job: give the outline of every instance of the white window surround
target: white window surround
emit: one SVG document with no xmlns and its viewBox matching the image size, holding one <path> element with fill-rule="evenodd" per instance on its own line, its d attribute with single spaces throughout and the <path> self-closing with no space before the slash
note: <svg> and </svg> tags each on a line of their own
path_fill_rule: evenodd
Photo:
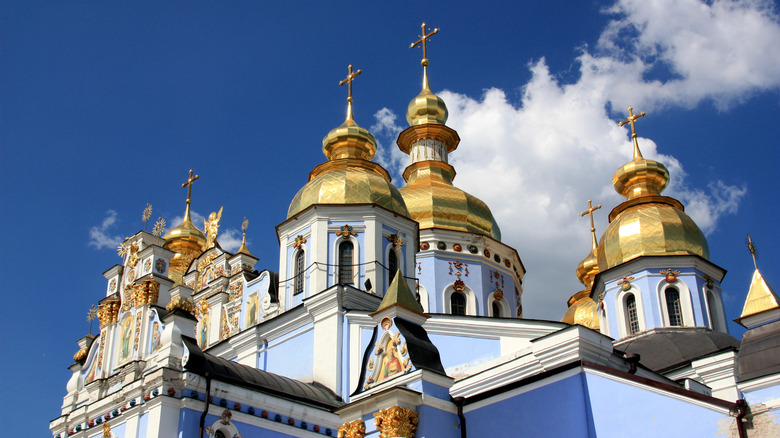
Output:
<svg viewBox="0 0 780 438">
<path fill-rule="evenodd" d="M 702 294 L 705 300 L 705 305 L 709 322 L 709 327 L 713 330 L 727 332 L 725 316 L 723 313 L 723 305 L 719 293 L 714 289 L 708 289 L 705 284 L 703 287 Z"/>
<path fill-rule="evenodd" d="M 495 302 L 499 305 L 500 311 L 500 317 L 511 317 L 510 307 L 508 302 L 505 297 L 502 296 L 501 300 L 497 300 L 495 297 L 495 291 L 488 296 L 485 304 L 486 308 L 485 316 L 493 316 L 492 311 L 492 303 Z"/>
<path fill-rule="evenodd" d="M 359 280 L 360 268 L 359 264 L 360 258 L 360 247 L 356 238 L 350 235 L 350 236 L 346 238 L 340 235 L 335 241 L 332 251 L 334 261 L 334 265 L 330 271 L 332 276 L 333 282 L 332 284 L 339 284 L 339 277 L 340 257 L 339 248 L 341 243 L 347 241 L 351 242 L 353 245 L 352 262 L 353 266 L 352 273 L 353 285 L 356 287 L 361 287 Z"/>
<path fill-rule="evenodd" d="M 424 312 L 427 313 L 429 312 L 429 297 L 427 289 L 422 285 L 418 283 L 417 288 L 417 293 L 419 293 L 420 299 L 420 303 L 422 307 Z"/>
<path fill-rule="evenodd" d="M 221 420 L 218 420 L 212 424 L 210 428 L 210 433 L 207 434 L 209 438 L 215 437 L 218 432 L 222 432 L 226 438 L 244 437 L 239 432 L 235 425 L 231 422 L 227 424 L 223 424 Z"/>
<path fill-rule="evenodd" d="M 290 273 L 288 277 L 291 281 L 287 282 L 291 285 L 289 295 L 290 301 L 295 294 L 297 281 L 302 282 L 302 290 L 301 295 L 305 297 L 306 293 L 307 252 L 305 244 L 302 244 L 293 251 L 290 264 Z M 300 279 L 297 279 L 298 269 L 297 260 L 300 253 L 304 254 L 303 261 L 302 274 Z"/>
<path fill-rule="evenodd" d="M 477 315 L 477 310 L 475 294 L 468 286 L 465 286 L 461 293 L 463 293 L 466 299 L 466 315 L 475 316 Z M 444 289 L 443 296 L 443 313 L 447 314 L 451 314 L 451 297 L 455 290 L 453 285 L 451 284 Z"/>
<path fill-rule="evenodd" d="M 646 330 L 647 327 L 645 318 L 643 298 L 640 289 L 633 285 L 626 292 L 619 288 L 614 300 L 618 327 L 621 338 L 630 336 L 630 332 L 628 322 L 628 318 L 626 304 L 626 300 L 631 293 L 635 297 L 638 321 L 639 325 L 639 332 Z"/>
<path fill-rule="evenodd" d="M 685 283 L 679 280 L 671 283 L 666 282 L 663 276 L 657 287 L 657 296 L 662 324 L 665 327 L 671 327 L 670 322 L 666 297 L 666 289 L 670 287 L 676 288 L 679 293 L 680 306 L 682 322 L 682 327 L 691 326 L 695 326 L 695 321 L 692 306 L 690 291 Z"/>
<path fill-rule="evenodd" d="M 391 275 L 393 275 L 389 271 L 390 266 L 389 262 L 390 258 L 390 254 L 394 249 L 392 243 L 386 246 L 388 247 L 385 249 L 384 260 L 384 264 L 386 268 L 384 277 L 385 281 L 385 291 L 387 287 L 389 287 Z M 403 255 L 401 249 L 396 252 L 396 258 L 398 266 L 401 267 L 402 272 L 405 276 L 407 274 L 403 270 L 403 266 L 402 261 Z M 388 234 L 382 237 L 385 238 L 390 236 Z M 378 265 L 377 268 L 382 269 Z"/>
<path fill-rule="evenodd" d="M 600 309 L 598 309 L 600 331 L 603 335 L 610 336 L 609 325 L 609 320 L 607 316 L 607 311 L 606 307 L 607 307 L 605 302 L 602 302 L 602 305 Z"/>
</svg>

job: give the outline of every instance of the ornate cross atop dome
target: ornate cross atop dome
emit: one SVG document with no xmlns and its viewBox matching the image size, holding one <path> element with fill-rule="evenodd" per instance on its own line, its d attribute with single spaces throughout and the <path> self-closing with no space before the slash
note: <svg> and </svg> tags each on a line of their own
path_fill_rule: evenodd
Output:
<svg viewBox="0 0 780 438">
<path fill-rule="evenodd" d="M 628 118 L 624 121 L 619 123 L 620 128 L 626 124 L 630 124 L 632 132 L 632 137 L 634 148 L 634 160 L 643 158 L 640 150 L 638 146 L 637 136 L 635 128 L 635 122 L 637 119 L 646 115 L 646 113 L 642 112 L 638 114 L 633 114 L 633 109 L 630 105 L 628 108 L 629 114 Z"/>
<path fill-rule="evenodd" d="M 352 111 L 352 103 L 353 99 L 352 94 L 352 83 L 356 77 L 362 73 L 362 70 L 358 69 L 357 71 L 353 72 L 353 67 L 351 63 L 348 67 L 348 73 L 347 77 L 339 82 L 339 85 L 342 86 L 346 83 L 348 86 L 348 99 L 347 120 L 353 120 Z"/>
</svg>

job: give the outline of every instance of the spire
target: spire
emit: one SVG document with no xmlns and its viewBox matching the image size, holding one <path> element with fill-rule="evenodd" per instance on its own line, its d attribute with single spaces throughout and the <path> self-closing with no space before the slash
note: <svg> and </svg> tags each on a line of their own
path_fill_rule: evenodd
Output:
<svg viewBox="0 0 780 438">
<path fill-rule="evenodd" d="M 248 227 L 248 220 L 245 216 L 243 223 L 242 224 L 242 242 L 240 247 L 237 253 L 240 253 L 248 255 L 254 257 L 248 249 L 246 243 L 246 230 Z"/>
<path fill-rule="evenodd" d="M 191 168 L 189 171 L 189 176 L 188 180 L 182 183 L 182 188 L 187 187 L 187 196 L 185 214 L 183 222 L 191 221 L 190 213 L 191 195 L 191 189 L 193 184 L 195 180 L 199 179 L 199 175 L 193 175 L 193 171 Z"/>
<path fill-rule="evenodd" d="M 597 246 L 597 241 L 593 217 L 594 212 L 602 207 L 602 204 L 592 208 L 592 200 L 588 199 L 588 209 L 580 214 L 580 218 L 586 215 L 589 215 L 591 228 L 590 230 L 592 235 L 592 248 L 595 253 Z"/>
<path fill-rule="evenodd" d="M 619 123 L 620 128 L 626 124 L 630 124 L 632 132 L 632 138 L 634 149 L 634 160 L 639 160 L 644 159 L 639 148 L 638 143 L 637 136 L 635 128 L 635 121 L 639 118 L 645 116 L 646 114 L 645 112 L 635 115 L 633 113 L 633 109 L 630 105 L 628 108 L 629 114 L 628 118 L 624 121 Z"/>
<path fill-rule="evenodd" d="M 399 263 L 399 267 L 380 304 L 375 312 L 371 314 L 372 316 L 389 309 L 394 306 L 398 306 L 413 312 L 423 315 L 424 311 L 422 307 L 415 297 L 408 285 L 406 280 L 403 275 Z"/>
<path fill-rule="evenodd" d="M 747 242 L 747 247 L 753 259 L 755 269 L 743 309 L 742 313 L 736 321 L 741 324 L 742 319 L 764 312 L 775 309 L 780 309 L 780 299 L 774 291 L 765 280 L 758 269 L 756 261 L 757 249 L 748 233 Z"/>
<path fill-rule="evenodd" d="M 409 103 L 407 111 L 407 120 L 410 125 L 429 124 L 445 124 L 448 116 L 448 112 L 443 100 L 431 92 L 429 85 L 427 70 L 429 63 L 427 56 L 427 43 L 431 36 L 439 32 L 438 28 L 426 33 L 426 24 L 422 22 L 422 35 L 419 35 L 419 39 L 410 44 L 410 49 L 420 45 L 423 51 L 423 57 L 421 63 L 423 67 L 423 76 L 422 91 Z"/>
<path fill-rule="evenodd" d="M 429 61 L 427 58 L 427 42 L 434 34 L 438 33 L 439 29 L 437 28 L 433 29 L 430 33 L 426 33 L 426 24 L 423 22 L 421 26 L 422 30 L 422 35 L 418 35 L 420 39 L 410 44 L 410 48 L 414 48 L 418 45 L 421 45 L 423 53 L 423 57 L 421 63 L 423 67 L 423 82 L 422 86 L 423 90 L 429 89 L 429 86 L 427 72 L 427 66 L 429 65 Z"/>
<path fill-rule="evenodd" d="M 353 66 L 350 64 L 348 67 L 348 73 L 347 77 L 339 82 L 339 85 L 342 86 L 346 83 L 348 84 L 348 96 L 347 103 L 348 101 L 347 113 L 345 123 L 352 120 L 353 122 L 353 117 L 352 104 L 353 100 L 352 93 L 352 82 L 354 81 L 355 77 L 361 74 L 362 70 L 359 69 L 355 72 L 353 72 Z"/>
<path fill-rule="evenodd" d="M 346 118 L 344 123 L 330 131 L 323 140 L 323 152 L 329 160 L 333 160 L 346 158 L 351 159 L 360 159 L 369 161 L 374 157 L 377 148 L 376 141 L 371 133 L 361 127 L 354 121 L 352 104 L 353 100 L 352 91 L 352 83 L 356 77 L 362 73 L 362 70 L 353 71 L 353 65 L 348 65 L 348 73 L 347 77 L 339 82 L 339 86 L 348 85 L 348 104 Z"/>
</svg>

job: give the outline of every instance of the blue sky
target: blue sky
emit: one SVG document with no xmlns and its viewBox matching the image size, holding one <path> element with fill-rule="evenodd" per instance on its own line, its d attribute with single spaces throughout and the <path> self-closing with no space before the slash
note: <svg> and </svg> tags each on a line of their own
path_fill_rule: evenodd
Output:
<svg viewBox="0 0 780 438">
<path fill-rule="evenodd" d="M 607 213 L 621 200 L 611 187 L 611 174 L 631 157 L 630 130 L 618 127 L 628 105 L 649 114 L 637 123 L 642 152 L 668 165 L 674 181 L 664 194 L 680 199 L 708 236 L 712 261 L 729 271 L 723 284 L 728 319 L 738 317 L 754 267 L 744 244 L 748 232 L 758 244 L 760 270 L 775 289 L 780 288 L 776 167 L 779 159 L 780 31 L 776 1 L 619 1 L 577 2 L 385 2 L 378 6 L 355 2 L 0 2 L 0 227 L 0 275 L 4 301 L 2 323 L 2 412 L 23 412 L 19 417 L 1 417 L 3 433 L 45 435 L 49 420 L 58 416 L 77 339 L 88 333 L 87 309 L 103 297 L 106 282 L 100 274 L 119 262 L 115 241 L 143 229 L 141 214 L 147 202 L 153 205 L 152 221 L 161 216 L 173 227 L 184 212 L 186 192 L 180 187 L 191 167 L 200 177 L 193 189 L 193 210 L 203 216 L 222 207 L 222 246 L 236 246 L 243 217 L 249 217 L 248 241 L 261 269 L 278 270 L 278 249 L 274 227 L 285 219 L 289 202 L 305 182 L 310 170 L 323 161 L 321 138 L 344 119 L 346 88 L 337 86 L 351 64 L 364 71 L 354 84 L 356 122 L 373 131 L 381 145 L 377 160 L 387 167 L 399 187 L 405 162 L 394 143 L 409 102 L 421 89 L 420 49 L 409 49 L 424 21 L 442 30 L 429 43 L 431 88 L 448 102 L 451 125 L 463 140 L 450 159 L 458 172 L 455 184 L 485 200 L 496 215 L 506 243 L 516 247 L 527 269 L 524 304 L 527 317 L 560 319 L 568 296 L 581 289 L 573 270 L 589 249 L 588 222 L 578 216 L 589 198 L 605 206 L 597 215 L 597 233 L 604 231 Z"/>
</svg>

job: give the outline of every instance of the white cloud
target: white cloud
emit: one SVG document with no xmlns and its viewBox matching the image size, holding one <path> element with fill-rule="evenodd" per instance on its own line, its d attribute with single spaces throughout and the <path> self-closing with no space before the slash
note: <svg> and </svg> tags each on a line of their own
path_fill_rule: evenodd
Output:
<svg viewBox="0 0 780 438">
<path fill-rule="evenodd" d="M 373 115 L 376 121 L 369 129 L 377 138 L 378 143 L 378 149 L 376 157 L 376 161 L 381 165 L 387 169 L 402 169 L 409 162 L 409 156 L 399 150 L 395 144 L 395 140 L 404 128 L 396 123 L 397 116 L 393 111 L 387 108 L 382 108 Z M 400 185 L 397 179 L 403 180 L 398 177 L 392 177 L 396 185 Z M 387 147 L 379 140 L 382 138 L 386 139 Z"/>
<path fill-rule="evenodd" d="M 242 233 L 237 229 L 225 229 L 220 231 L 217 237 L 217 241 L 222 249 L 229 252 L 234 253 L 240 248 L 242 240 Z"/>
<path fill-rule="evenodd" d="M 90 228 L 88 246 L 91 246 L 97 249 L 110 248 L 116 248 L 121 242 L 123 238 L 119 235 L 109 236 L 109 229 L 112 228 L 117 221 L 117 212 L 113 210 L 108 210 L 105 217 L 100 225 L 94 226 Z"/>
<path fill-rule="evenodd" d="M 657 111 L 670 106 L 690 108 L 707 99 L 723 111 L 758 92 L 780 87 L 780 26 L 769 2 L 714 0 L 706 4 L 696 0 L 658 1 L 620 0 L 608 12 L 616 15 L 605 29 L 593 54 L 585 50 L 578 58 L 581 77 L 574 83 L 562 83 L 551 74 L 543 58 L 529 65 L 533 77 L 524 86 L 520 103 L 510 102 L 502 89 L 490 88 L 478 99 L 447 90 L 438 93 L 447 104 L 450 114 L 448 125 L 457 130 L 463 141 L 449 159 L 458 172 L 455 184 L 487 202 L 502 229 L 503 241 L 516 247 L 528 271 L 525 284 L 524 305 L 526 317 L 559 319 L 565 310 L 565 299 L 582 288 L 574 274 L 576 266 L 589 252 L 589 222 L 578 214 L 587 208 L 587 198 L 605 207 L 596 216 L 597 234 L 605 231 L 608 211 L 623 200 L 613 189 L 610 176 L 633 156 L 629 130 L 618 126 L 608 112 L 610 108 L 624 108 L 633 103 Z M 747 189 L 719 181 L 710 182 L 705 190 L 691 185 L 681 164 L 672 156 L 658 154 L 654 141 L 639 138 L 643 156 L 666 163 L 673 178 L 664 194 L 678 198 L 686 205 L 686 211 L 706 234 L 714 231 L 721 215 L 734 213 Z M 384 109 L 376 114 L 375 133 L 390 140 L 400 129 L 391 110 Z M 383 162 L 395 176 L 403 170 L 403 163 L 385 151 Z M 665 75 L 652 76 L 659 68 L 672 73 Z"/>
</svg>

